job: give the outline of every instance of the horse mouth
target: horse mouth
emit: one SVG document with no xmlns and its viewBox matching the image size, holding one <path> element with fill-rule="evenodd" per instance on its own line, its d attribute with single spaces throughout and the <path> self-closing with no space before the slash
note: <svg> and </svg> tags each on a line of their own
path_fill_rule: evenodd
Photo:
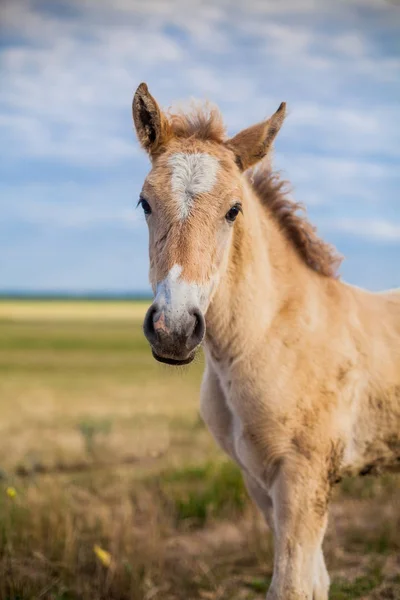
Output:
<svg viewBox="0 0 400 600">
<path fill-rule="evenodd" d="M 192 362 L 195 356 L 195 352 L 192 353 L 187 357 L 183 359 L 174 358 L 170 357 L 166 357 L 159 355 L 152 349 L 152 354 L 155 359 L 160 362 L 166 364 L 173 366 L 181 366 L 189 364 Z"/>
</svg>

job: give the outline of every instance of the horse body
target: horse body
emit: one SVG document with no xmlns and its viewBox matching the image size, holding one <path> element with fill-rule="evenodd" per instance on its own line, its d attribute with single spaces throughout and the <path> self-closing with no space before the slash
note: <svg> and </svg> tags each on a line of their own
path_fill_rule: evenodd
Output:
<svg viewBox="0 0 400 600">
<path fill-rule="evenodd" d="M 372 294 L 335 280 L 321 278 L 300 268 L 299 280 L 286 288 L 284 271 L 276 271 L 277 279 L 269 282 L 259 295 L 259 305 L 254 297 L 252 285 L 247 279 L 242 291 L 236 284 L 221 286 L 209 309 L 205 347 L 207 366 L 202 385 L 201 414 L 219 444 L 244 471 L 249 491 L 275 530 L 272 507 L 287 504 L 294 522 L 282 554 L 288 558 L 281 579 L 288 582 L 288 590 L 274 577 L 270 598 L 309 598 L 312 588 L 314 600 L 322 600 L 328 597 L 328 579 L 322 556 L 321 545 L 331 487 L 343 476 L 379 472 L 384 469 L 400 470 L 400 297 L 398 293 Z M 302 538 L 307 538 L 311 546 L 308 551 L 318 566 L 314 568 L 300 561 Z M 270 314 L 270 301 L 265 302 L 272 286 L 274 290 L 286 290 L 286 297 L 275 303 L 275 315 Z M 253 331 L 248 326 L 251 313 L 258 315 L 257 324 Z M 248 273 L 254 274 L 254 288 L 260 285 L 259 274 L 249 266 Z M 285 480 L 296 486 L 296 493 L 291 496 Z M 293 544 L 299 544 L 299 557 L 296 564 Z M 227 314 L 227 307 L 234 305 L 235 317 Z M 307 580 L 306 573 L 311 573 L 312 583 Z M 260 317 L 264 309 L 268 314 Z"/>
<path fill-rule="evenodd" d="M 201 388 L 201 415 L 219 444 L 241 468 L 248 489 L 273 531 L 275 543 L 274 573 L 267 600 L 327 600 L 329 581 L 321 549 L 332 486 L 343 476 L 400 468 L 400 293 L 373 294 L 348 285 L 334 277 L 337 255 L 318 238 L 309 224 L 296 215 L 269 168 L 246 171 L 265 155 L 283 120 L 282 108 L 265 124 L 252 127 L 226 142 L 215 119 L 192 121 L 182 118 L 167 120 L 145 87 L 140 86 L 134 100 L 134 118 L 140 141 L 152 157 L 153 169 L 143 187 L 150 231 L 150 275 L 156 298 L 145 320 L 145 331 L 157 359 L 173 364 L 191 362 L 194 348 L 204 339 L 206 366 Z"/>
<path fill-rule="evenodd" d="M 379 474 L 382 470 L 400 471 L 400 292 L 391 291 L 381 294 L 373 294 L 341 284 L 355 296 L 355 311 L 346 316 L 352 333 L 358 358 L 359 385 L 351 399 L 350 411 L 347 417 L 351 429 L 348 437 L 342 464 L 342 474 L 353 475 L 373 473 Z M 354 323 L 356 319 L 360 320 L 358 328 Z"/>
</svg>

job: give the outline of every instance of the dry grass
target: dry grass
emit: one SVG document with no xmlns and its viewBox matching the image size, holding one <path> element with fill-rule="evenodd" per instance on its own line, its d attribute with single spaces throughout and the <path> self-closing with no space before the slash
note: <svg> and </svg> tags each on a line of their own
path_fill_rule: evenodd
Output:
<svg viewBox="0 0 400 600">
<path fill-rule="evenodd" d="M 107 301 L 85 300 L 74 301 L 54 300 L 23 300 L 17 301 L 0 299 L 0 320 L 27 321 L 38 320 L 52 321 L 56 319 L 65 321 L 94 320 L 130 321 L 131 319 L 138 320 L 142 319 L 148 307 L 149 302 L 143 301 Z"/>
<path fill-rule="evenodd" d="M 92 305 L 89 319 L 82 311 L 83 303 L 44 305 L 36 303 L 28 317 L 27 307 L 0 303 L 0 328 L 0 474 L 0 599 L 162 600 L 234 600 L 263 598 L 271 575 L 272 549 L 270 534 L 245 493 L 239 472 L 217 449 L 198 418 L 197 403 L 202 361 L 186 370 L 172 370 L 154 363 L 140 330 L 144 306 Z M 367 479 L 344 482 L 335 495 L 325 547 L 332 580 L 332 600 L 400 598 L 400 528 L 399 483 L 397 478 Z M 100 555 L 93 551 L 96 545 L 110 554 Z"/>
</svg>

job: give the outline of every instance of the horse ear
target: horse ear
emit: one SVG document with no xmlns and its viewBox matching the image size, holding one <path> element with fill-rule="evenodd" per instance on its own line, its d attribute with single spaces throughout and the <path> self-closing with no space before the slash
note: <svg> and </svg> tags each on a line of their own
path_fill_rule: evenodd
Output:
<svg viewBox="0 0 400 600">
<path fill-rule="evenodd" d="M 225 143 L 227 147 L 233 151 L 235 155 L 236 161 L 241 171 L 244 171 L 255 164 L 265 156 L 271 147 L 274 140 L 281 127 L 285 117 L 286 109 L 286 103 L 282 102 L 276 112 L 268 120 L 250 127 L 242 131 Z"/>
<path fill-rule="evenodd" d="M 149 92 L 146 83 L 141 83 L 138 87 L 133 98 L 132 109 L 134 123 L 138 139 L 141 145 L 148 153 L 152 157 L 159 153 L 171 136 L 171 129 L 168 120 L 159 107 L 156 101 Z"/>
</svg>

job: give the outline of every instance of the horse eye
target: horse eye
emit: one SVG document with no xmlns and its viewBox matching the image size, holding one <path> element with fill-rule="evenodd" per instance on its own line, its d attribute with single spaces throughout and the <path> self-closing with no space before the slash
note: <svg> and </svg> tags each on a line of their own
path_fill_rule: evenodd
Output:
<svg viewBox="0 0 400 600">
<path fill-rule="evenodd" d="M 238 215 L 242 210 L 241 204 L 238 203 L 233 206 L 230 209 L 226 214 L 225 217 L 228 222 L 234 222 Z"/>
<path fill-rule="evenodd" d="M 151 214 L 152 211 L 150 206 L 148 202 L 144 198 L 140 198 L 139 203 L 137 203 L 142 205 L 143 211 L 146 216 Z"/>
</svg>

